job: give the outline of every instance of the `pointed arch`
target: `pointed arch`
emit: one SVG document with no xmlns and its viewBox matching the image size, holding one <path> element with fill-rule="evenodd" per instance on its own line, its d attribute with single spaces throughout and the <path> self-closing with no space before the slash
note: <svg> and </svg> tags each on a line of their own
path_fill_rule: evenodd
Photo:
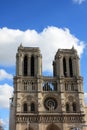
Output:
<svg viewBox="0 0 87 130">
<path fill-rule="evenodd" d="M 68 85 L 69 84 L 65 83 L 65 90 L 68 91 Z"/>
<path fill-rule="evenodd" d="M 76 112 L 77 110 L 75 101 L 73 104 L 72 102 L 72 106 L 73 112 Z"/>
<path fill-rule="evenodd" d="M 69 61 L 69 65 L 70 77 L 74 76 L 73 75 L 73 71 L 72 64 L 72 60 L 70 56 Z"/>
<path fill-rule="evenodd" d="M 35 112 L 35 103 L 31 103 L 30 110 L 31 112 Z"/>
<path fill-rule="evenodd" d="M 27 103 L 24 103 L 23 106 L 23 112 L 27 113 L 26 112 L 28 111 L 28 108 Z"/>
<path fill-rule="evenodd" d="M 27 68 L 28 70 L 28 60 L 27 56 L 24 56 L 24 67 L 23 68 L 24 72 L 24 76 L 27 76 L 28 72 Z"/>
<path fill-rule="evenodd" d="M 58 126 L 52 123 L 53 124 L 48 125 L 46 130 L 61 130 Z"/>
<path fill-rule="evenodd" d="M 74 91 L 74 84 L 72 82 L 71 87 L 71 91 Z"/>
<path fill-rule="evenodd" d="M 63 61 L 63 73 L 65 77 L 67 76 L 66 69 L 66 60 L 64 56 Z"/>
<path fill-rule="evenodd" d="M 70 110 L 69 103 L 66 103 L 66 112 L 70 112 Z"/>
<path fill-rule="evenodd" d="M 31 59 L 31 76 L 34 76 L 34 66 L 35 62 L 34 64 L 35 60 L 34 62 L 34 56 L 32 54 Z"/>
</svg>

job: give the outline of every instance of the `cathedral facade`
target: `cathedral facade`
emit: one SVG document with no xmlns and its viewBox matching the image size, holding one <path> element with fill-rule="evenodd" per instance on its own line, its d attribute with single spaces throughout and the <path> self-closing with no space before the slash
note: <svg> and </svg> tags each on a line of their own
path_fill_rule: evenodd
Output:
<svg viewBox="0 0 87 130">
<path fill-rule="evenodd" d="M 82 76 L 80 74 L 80 67 L 79 58 L 77 52 L 74 48 L 68 49 L 59 49 L 56 54 L 54 58 L 53 65 L 53 76 L 43 76 L 42 73 L 42 56 L 39 48 L 37 47 L 24 47 L 20 45 L 17 52 L 16 57 L 16 76 L 14 76 L 14 95 L 11 102 L 10 109 L 10 123 L 9 130 L 83 130 L 83 127 L 85 127 L 87 123 L 87 108 L 84 101 L 83 80 Z"/>
</svg>

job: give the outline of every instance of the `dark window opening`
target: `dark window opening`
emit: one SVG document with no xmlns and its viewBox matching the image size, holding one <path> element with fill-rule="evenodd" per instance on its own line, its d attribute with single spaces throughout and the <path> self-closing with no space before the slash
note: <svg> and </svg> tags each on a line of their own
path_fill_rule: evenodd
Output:
<svg viewBox="0 0 87 130">
<path fill-rule="evenodd" d="M 35 85 L 32 81 L 32 90 L 35 90 Z"/>
<path fill-rule="evenodd" d="M 33 103 L 31 103 L 31 112 L 35 112 L 35 104 Z"/>
<path fill-rule="evenodd" d="M 65 78 L 67 76 L 66 65 L 66 60 L 67 59 L 63 58 L 63 71 Z"/>
<path fill-rule="evenodd" d="M 69 104 L 67 102 L 66 107 L 66 112 L 67 112 L 71 111 L 69 109 Z"/>
<path fill-rule="evenodd" d="M 53 65 L 53 75 L 56 76 L 56 62 L 54 60 Z"/>
<path fill-rule="evenodd" d="M 72 61 L 70 57 L 69 60 L 69 64 L 70 76 L 71 78 L 73 76 L 73 72 L 72 65 Z"/>
<path fill-rule="evenodd" d="M 27 103 L 24 103 L 23 108 L 23 112 L 27 112 Z"/>
<path fill-rule="evenodd" d="M 76 112 L 76 103 L 74 103 L 72 104 L 73 112 Z"/>
<path fill-rule="evenodd" d="M 34 76 L 34 56 L 32 56 L 31 59 L 31 76 Z"/>
<path fill-rule="evenodd" d="M 27 76 L 27 72 L 28 60 L 26 55 L 24 58 L 24 76 Z"/>
</svg>

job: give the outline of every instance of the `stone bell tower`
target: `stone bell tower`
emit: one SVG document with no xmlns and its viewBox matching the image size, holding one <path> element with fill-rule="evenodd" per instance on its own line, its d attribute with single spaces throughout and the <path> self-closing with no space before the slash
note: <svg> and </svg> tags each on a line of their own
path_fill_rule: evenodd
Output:
<svg viewBox="0 0 87 130">
<path fill-rule="evenodd" d="M 38 47 L 23 47 L 21 44 L 18 48 L 18 50 L 16 56 L 16 76 L 14 78 L 14 98 L 13 96 L 10 110 L 11 111 L 10 122 L 10 130 L 27 130 L 27 128 L 28 122 L 32 122 L 30 120 L 32 115 L 35 116 L 33 113 L 37 114 L 38 112 L 38 102 L 39 96 L 38 92 L 41 91 L 40 78 L 41 76 L 42 78 L 42 56 Z M 38 124 L 31 124 L 34 125 L 35 129 L 38 129 Z"/>
<path fill-rule="evenodd" d="M 84 100 L 83 83 L 83 79 L 80 74 L 80 59 L 78 55 L 76 50 L 72 47 L 72 49 L 59 49 L 56 54 L 53 63 L 53 75 L 58 78 L 59 86 L 60 95 L 61 99 L 61 109 L 63 117 L 63 118 L 67 118 L 65 119 L 65 123 L 63 123 L 63 127 L 66 127 L 68 129 L 70 127 L 72 127 L 82 129 L 82 125 L 85 121 L 85 105 Z M 69 125 L 68 123 L 69 121 Z M 78 123 L 75 123 L 76 122 Z"/>
<path fill-rule="evenodd" d="M 14 96 L 13 96 L 10 108 L 10 130 L 71 130 L 75 128 L 77 130 L 82 130 L 82 126 L 87 123 L 87 117 L 86 113 L 87 109 L 84 102 L 83 80 L 83 79 L 80 74 L 80 65 L 79 60 L 80 60 L 76 50 L 74 48 L 70 49 L 59 49 L 56 54 L 54 58 L 53 65 L 53 76 L 42 76 L 42 56 L 39 48 L 37 47 L 23 47 L 21 44 L 18 48 L 16 56 L 16 76 L 14 76 Z"/>
<path fill-rule="evenodd" d="M 53 68 L 54 76 L 63 77 L 80 77 L 80 66 L 79 59 L 80 61 L 78 54 L 77 56 L 77 51 L 73 48 L 71 49 L 58 49 L 60 50 L 56 53 L 54 62 L 53 63 Z"/>
<path fill-rule="evenodd" d="M 19 76 L 33 76 L 33 77 L 37 76 L 41 76 L 42 74 L 42 56 L 41 56 L 39 48 L 35 48 L 29 47 L 31 48 L 26 47 L 24 48 L 21 44 L 19 48 L 18 47 L 18 52 L 16 56 L 16 75 Z"/>
</svg>

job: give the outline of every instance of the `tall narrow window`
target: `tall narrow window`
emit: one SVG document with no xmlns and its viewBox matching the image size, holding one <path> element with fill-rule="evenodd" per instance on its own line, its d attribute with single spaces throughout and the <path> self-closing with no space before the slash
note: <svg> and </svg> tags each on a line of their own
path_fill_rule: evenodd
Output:
<svg viewBox="0 0 87 130">
<path fill-rule="evenodd" d="M 32 56 L 31 59 L 31 76 L 34 76 L 34 56 Z"/>
<path fill-rule="evenodd" d="M 63 58 L 63 71 L 65 78 L 67 76 L 66 69 L 66 60 L 67 59 Z"/>
<path fill-rule="evenodd" d="M 71 87 L 71 91 L 74 91 L 74 84 L 72 82 Z"/>
<path fill-rule="evenodd" d="M 70 57 L 69 59 L 69 65 L 70 75 L 72 78 L 73 74 L 72 63 L 72 61 Z"/>
<path fill-rule="evenodd" d="M 23 106 L 23 112 L 27 112 L 27 103 L 24 103 Z"/>
<path fill-rule="evenodd" d="M 76 103 L 73 103 L 72 106 L 73 112 L 76 112 Z"/>
<path fill-rule="evenodd" d="M 69 105 L 70 104 L 66 103 L 66 112 L 69 112 L 70 110 Z"/>
<path fill-rule="evenodd" d="M 35 90 L 35 85 L 32 81 L 32 90 Z"/>
<path fill-rule="evenodd" d="M 24 58 L 24 76 L 27 76 L 27 72 L 28 60 L 26 55 Z"/>
<path fill-rule="evenodd" d="M 65 83 L 65 90 L 68 91 L 68 85 L 69 84 Z"/>
<path fill-rule="evenodd" d="M 31 103 L 31 112 L 35 112 L 35 104 L 33 103 Z"/>
</svg>

